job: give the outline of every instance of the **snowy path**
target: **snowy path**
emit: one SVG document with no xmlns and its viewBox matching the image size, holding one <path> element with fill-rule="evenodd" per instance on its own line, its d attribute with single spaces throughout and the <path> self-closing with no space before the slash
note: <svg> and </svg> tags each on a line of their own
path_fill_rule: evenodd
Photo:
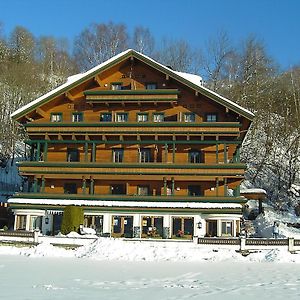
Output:
<svg viewBox="0 0 300 300">
<path fill-rule="evenodd" d="M 130 299 L 135 300 L 162 299 L 166 300 L 185 299 L 270 299 L 300 299 L 300 265 L 287 263 L 229 262 L 148 262 L 100 261 L 88 259 L 64 258 L 45 258 L 18 256 L 9 256 L 1 255 L 0 260 L 0 277 L 1 299 L 19 300 L 52 299 L 70 300 L 95 299 Z"/>
</svg>

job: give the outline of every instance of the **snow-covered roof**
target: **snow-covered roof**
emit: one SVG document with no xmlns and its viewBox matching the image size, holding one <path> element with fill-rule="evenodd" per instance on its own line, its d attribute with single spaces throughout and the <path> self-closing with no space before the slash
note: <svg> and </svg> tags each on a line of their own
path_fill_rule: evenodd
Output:
<svg viewBox="0 0 300 300">
<path fill-rule="evenodd" d="M 244 189 L 239 192 L 242 194 L 265 194 L 266 196 L 267 192 L 263 189 L 259 188 L 250 188 L 248 189 Z"/>
<path fill-rule="evenodd" d="M 82 200 L 76 199 L 72 200 L 68 199 L 38 199 L 16 198 L 10 198 L 7 203 L 26 204 L 32 204 L 55 205 L 60 205 L 64 206 L 69 205 L 86 206 L 109 207 L 135 207 L 168 208 L 192 208 L 215 209 L 230 208 L 241 209 L 243 205 L 235 203 L 204 203 L 182 202 L 151 202 L 129 201 L 112 201 L 90 200 Z"/>
<path fill-rule="evenodd" d="M 25 114 L 28 110 L 33 109 L 38 105 L 40 105 L 56 96 L 63 94 L 69 89 L 79 84 L 84 80 L 88 80 L 97 74 L 97 73 L 111 65 L 118 62 L 124 58 L 125 59 L 131 56 L 137 57 L 146 63 L 158 69 L 179 81 L 194 88 L 223 105 L 251 120 L 254 116 L 254 114 L 248 110 L 240 106 L 234 102 L 206 88 L 202 84 L 202 78 L 197 75 L 180 72 L 175 71 L 161 64 L 149 57 L 132 49 L 129 49 L 98 65 L 84 73 L 74 75 L 69 77 L 67 81 L 63 84 L 22 107 L 11 114 L 11 118 L 18 118 Z"/>
</svg>

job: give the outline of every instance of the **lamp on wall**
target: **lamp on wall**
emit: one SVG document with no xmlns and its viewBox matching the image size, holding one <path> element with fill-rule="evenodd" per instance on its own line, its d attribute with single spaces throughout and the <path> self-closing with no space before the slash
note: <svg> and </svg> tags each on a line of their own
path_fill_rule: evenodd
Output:
<svg viewBox="0 0 300 300">
<path fill-rule="evenodd" d="M 200 229 L 202 228 L 202 222 L 200 220 L 197 224 L 197 228 Z"/>
</svg>

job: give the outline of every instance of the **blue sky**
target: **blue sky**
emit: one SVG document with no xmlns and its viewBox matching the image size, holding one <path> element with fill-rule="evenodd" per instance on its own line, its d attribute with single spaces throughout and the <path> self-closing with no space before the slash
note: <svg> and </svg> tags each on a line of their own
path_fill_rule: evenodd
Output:
<svg viewBox="0 0 300 300">
<path fill-rule="evenodd" d="M 164 37 L 175 39 L 185 39 L 194 47 L 200 48 L 204 46 L 208 39 L 215 37 L 219 31 L 226 31 L 235 45 L 251 34 L 258 36 L 264 43 L 268 52 L 279 64 L 284 69 L 296 64 L 300 64 L 300 1 L 296 0 L 181 0 L 129 0 L 125 1 L 115 0 L 52 0 L 48 1 L 42 0 L 0 0 L 0 21 L 4 26 L 4 33 L 8 34 L 17 25 L 22 25 L 32 32 L 35 36 L 48 35 L 59 37 L 67 37 L 70 41 L 86 27 L 94 22 L 101 23 L 112 21 L 116 23 L 125 23 L 130 33 L 137 25 L 148 27 L 157 40 Z"/>
</svg>

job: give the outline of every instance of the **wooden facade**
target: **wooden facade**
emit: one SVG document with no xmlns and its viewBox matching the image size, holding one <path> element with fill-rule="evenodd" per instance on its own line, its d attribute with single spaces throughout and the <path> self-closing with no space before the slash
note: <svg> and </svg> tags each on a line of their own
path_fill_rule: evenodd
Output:
<svg viewBox="0 0 300 300">
<path fill-rule="evenodd" d="M 239 220 L 245 199 L 239 195 L 239 187 L 244 175 L 245 165 L 239 161 L 240 147 L 253 117 L 250 112 L 207 89 L 188 74 L 176 72 L 133 50 L 128 50 L 87 72 L 71 79 L 65 84 L 15 112 L 12 117 L 24 126 L 28 135 L 26 142 L 26 155 L 29 159 L 19 164 L 20 174 L 28 179 L 28 185 L 23 192 L 16 195 L 8 201 L 16 216 L 15 229 L 40 227 L 44 233 L 54 233 L 59 229 L 60 213 L 66 205 L 84 205 L 87 226 L 95 227 L 99 234 L 130 237 L 190 238 L 196 235 L 236 235 L 239 229 Z"/>
</svg>

